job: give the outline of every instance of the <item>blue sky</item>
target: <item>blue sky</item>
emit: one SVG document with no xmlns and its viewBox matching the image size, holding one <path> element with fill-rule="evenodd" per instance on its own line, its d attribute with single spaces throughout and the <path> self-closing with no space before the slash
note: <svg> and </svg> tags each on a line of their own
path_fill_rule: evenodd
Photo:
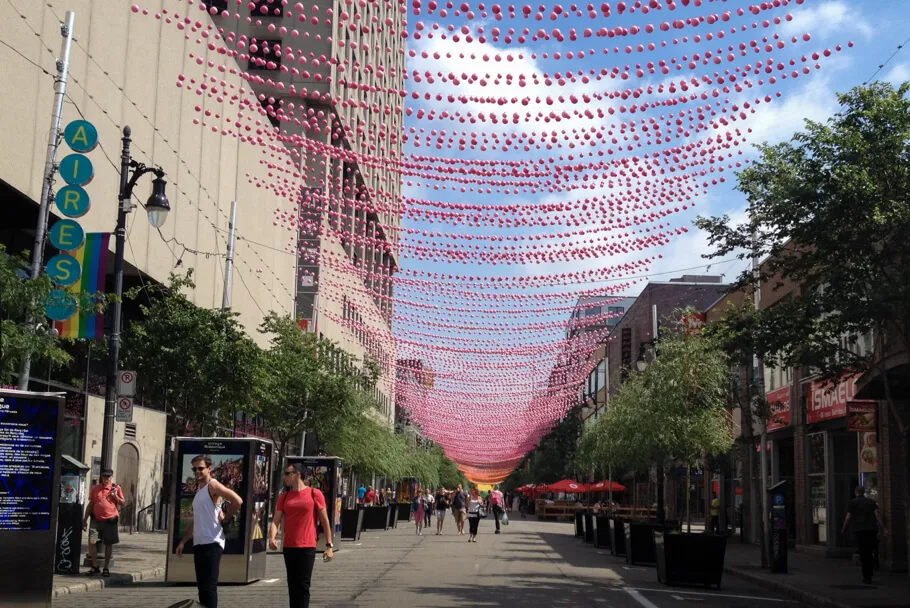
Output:
<svg viewBox="0 0 910 608">
<path fill-rule="evenodd" d="M 742 108 L 747 100 L 755 112 L 720 129 L 694 133 L 666 143 L 604 156 L 603 160 L 655 152 L 668 147 L 738 130 L 747 138 L 731 160 L 715 163 L 715 167 L 755 157 L 752 144 L 787 140 L 803 126 L 803 119 L 824 120 L 837 110 L 835 94 L 865 82 L 907 37 L 910 20 L 910 2 L 899 0 L 811 0 L 761 12 L 757 17 L 747 12 L 753 2 L 717 1 L 683 7 L 680 0 L 678 10 L 659 10 L 618 16 L 615 2 L 612 16 L 589 19 L 585 3 L 578 6 L 586 16 L 537 21 L 520 17 L 522 4 L 518 2 L 516 19 L 480 19 L 476 3 L 470 3 L 479 16 L 471 21 L 451 14 L 441 19 L 438 13 L 408 16 L 412 36 L 422 21 L 421 39 L 408 41 L 416 56 L 408 60 L 407 69 L 446 75 L 479 74 L 490 86 L 483 87 L 477 82 L 443 83 L 437 74 L 435 83 L 408 81 L 408 92 L 443 94 L 442 102 L 407 99 L 413 115 L 406 119 L 405 130 L 433 129 L 506 132 L 598 128 L 631 120 L 646 120 L 704 104 L 701 100 L 670 108 L 658 108 L 634 114 L 618 112 L 619 106 L 678 97 L 682 91 L 657 93 L 657 88 L 730 69 L 770 57 L 776 62 L 797 59 L 795 70 L 810 65 L 812 73 L 769 83 L 767 74 L 745 76 L 754 86 L 739 93 L 733 90 L 707 101 Z M 514 315 L 523 304 L 513 301 L 499 304 L 486 298 L 493 290 L 468 288 L 456 297 L 435 289 L 417 291 L 399 286 L 398 297 L 402 300 L 418 300 L 442 307 L 429 317 L 426 309 L 418 310 L 399 301 L 395 312 L 404 317 L 396 322 L 396 337 L 426 344 L 423 348 L 399 344 L 400 356 L 420 356 L 445 377 L 448 369 L 453 377 L 450 383 L 439 381 L 443 388 L 458 386 L 467 391 L 482 384 L 474 363 L 495 357 L 444 353 L 433 346 L 463 344 L 474 338 L 478 348 L 508 347 L 525 344 L 556 344 L 564 335 L 565 307 L 571 305 L 581 289 L 611 285 L 603 282 L 562 287 L 510 290 L 514 294 L 551 294 L 545 302 L 535 302 L 535 306 L 555 310 Z M 701 256 L 710 250 L 705 238 L 691 223 L 697 215 L 728 214 L 735 219 L 744 218 L 744 198 L 734 190 L 735 176 L 730 168 L 721 173 L 708 174 L 707 180 L 724 174 L 727 183 L 710 186 L 705 193 L 700 187 L 693 205 L 656 222 L 674 228 L 686 226 L 689 230 L 661 247 L 589 259 L 540 264 L 526 263 L 516 265 L 454 264 L 402 258 L 403 269 L 490 277 L 545 276 L 574 271 L 588 271 L 660 255 L 644 274 L 656 280 L 667 280 L 687 269 L 708 264 Z M 419 199 L 498 206 L 576 201 L 596 194 L 609 199 L 631 194 L 624 184 L 602 184 L 592 190 L 479 194 L 442 188 L 443 182 L 405 177 L 405 195 Z M 577 109 L 603 110 L 606 118 L 574 118 L 558 123 L 523 122 L 509 125 L 471 124 L 415 117 L 418 111 L 481 112 L 533 113 Z M 440 39 L 438 29 L 433 39 L 426 37 L 435 21 L 444 28 L 453 24 L 456 33 L 466 24 L 476 37 L 481 26 L 488 37 L 495 26 L 502 30 L 530 28 L 530 32 L 557 27 L 566 35 L 573 28 L 579 33 L 578 41 L 526 41 L 523 45 L 500 42 L 469 43 Z M 460 159 L 521 160 L 565 156 L 580 149 L 485 151 L 414 146 L 412 138 L 404 151 Z M 421 230 L 513 238 L 554 234 L 568 229 L 564 226 L 505 228 L 489 225 L 481 227 L 426 222 L 410 218 L 403 225 Z M 553 357 L 541 356 L 528 361 L 525 372 L 538 380 L 510 382 L 493 391 L 502 394 L 501 399 L 478 395 L 478 399 L 491 404 L 490 412 L 503 412 L 519 399 L 512 391 L 524 391 L 544 381 Z M 613 69 L 629 67 L 629 78 L 570 83 L 563 87 L 543 85 L 543 73 Z M 629 90 L 654 86 L 653 93 L 625 100 L 606 100 L 585 104 L 535 102 L 540 98 Z M 910 79 L 910 50 L 899 52 L 875 77 L 896 82 Z M 662 32 L 659 24 L 701 15 L 719 14 L 731 11 L 730 20 Z M 501 105 L 449 102 L 447 95 L 529 97 L 531 102 Z M 641 34 L 614 38 L 582 37 L 584 29 L 621 26 L 629 29 L 637 25 Z M 690 273 L 722 274 L 730 281 L 744 268 L 743 262 L 733 261 L 685 271 Z M 484 326 L 499 321 L 503 325 L 470 332 L 427 328 L 426 319 Z M 695 53 L 721 50 L 722 63 L 685 67 Z M 754 54 L 748 43 L 766 37 L 775 46 L 774 33 L 785 42 L 785 48 Z M 568 230 L 596 229 L 602 216 L 596 213 L 578 226 L 572 224 Z M 497 307 L 513 311 L 507 314 L 473 314 L 444 307 L 490 310 Z M 684 70 L 661 74 L 659 65 L 684 59 Z M 586 50 L 585 59 L 553 59 L 553 53 Z M 655 51 L 625 53 L 625 46 L 654 43 Z M 647 281 L 644 277 L 620 293 L 635 296 Z M 576 235 L 533 243 L 578 242 L 587 237 Z M 710 91 L 722 85 L 715 83 L 690 88 L 690 92 Z M 724 39 L 704 40 L 705 34 L 725 29 Z M 453 241 L 420 236 L 425 245 Z M 612 148 L 609 135 L 605 145 L 583 150 L 607 150 Z M 731 27 L 747 24 L 746 32 L 728 33 Z M 727 62 L 728 45 L 734 45 L 734 60 Z M 643 78 L 635 75 L 638 63 L 645 65 Z M 738 55 L 740 43 L 746 43 L 747 57 Z M 546 328 L 529 329 L 531 322 L 549 324 Z M 654 62 L 657 74 L 648 74 L 647 62 Z M 526 87 L 517 86 L 519 74 L 526 76 Z M 649 22 L 657 28 L 651 35 L 644 31 Z M 482 214 L 489 219 L 498 211 L 492 208 Z M 496 243 L 501 245 L 528 244 L 528 241 Z M 817 62 L 811 59 L 812 52 L 823 54 Z M 737 17 L 737 8 L 746 8 L 746 15 Z M 698 44 L 691 38 L 698 34 L 704 38 Z M 824 57 L 823 50 L 831 49 L 831 57 Z M 412 244 L 417 237 L 409 237 L 403 242 Z M 805 64 L 799 61 L 805 54 L 810 60 Z M 623 140 L 617 128 L 612 136 Z M 765 19 L 772 21 L 769 27 L 762 27 Z M 503 354 L 500 361 L 515 360 Z M 770 104 L 763 101 L 766 95 L 772 96 Z M 779 25 L 772 23 L 775 17 L 782 19 Z M 498 86 L 491 83 L 501 74 Z M 507 85 L 506 74 L 514 76 Z M 478 385 L 470 380 L 476 373 Z M 468 240 L 471 245 L 486 243 Z M 499 217 L 511 216 L 505 210 Z M 559 214 L 548 217 L 558 221 Z"/>
</svg>

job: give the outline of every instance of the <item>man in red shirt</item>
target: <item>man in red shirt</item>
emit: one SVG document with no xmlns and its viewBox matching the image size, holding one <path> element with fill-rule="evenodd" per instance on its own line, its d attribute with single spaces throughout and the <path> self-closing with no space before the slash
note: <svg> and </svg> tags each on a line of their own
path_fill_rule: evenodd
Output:
<svg viewBox="0 0 910 608">
<path fill-rule="evenodd" d="M 104 468 L 101 472 L 101 482 L 91 488 L 83 522 L 83 529 L 89 529 L 89 553 L 92 563 L 92 567 L 87 574 L 91 576 L 99 573 L 106 577 L 110 575 L 109 568 L 112 553 L 113 545 L 119 543 L 119 510 L 125 502 L 121 488 L 112 481 L 113 470 Z M 97 542 L 105 543 L 105 555 L 103 572 L 97 566 Z M 91 527 L 89 528 L 89 521 L 91 517 Z"/>
<path fill-rule="evenodd" d="M 374 505 L 378 502 L 378 498 L 376 493 L 374 489 L 370 486 L 365 496 L 365 504 Z"/>
</svg>

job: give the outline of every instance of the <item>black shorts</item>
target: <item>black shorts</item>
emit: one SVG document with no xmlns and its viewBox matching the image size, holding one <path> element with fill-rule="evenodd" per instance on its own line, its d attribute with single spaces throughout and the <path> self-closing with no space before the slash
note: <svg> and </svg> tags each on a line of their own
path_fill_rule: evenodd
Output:
<svg viewBox="0 0 910 608">
<path fill-rule="evenodd" d="M 119 517 L 115 517 L 107 520 L 99 520 L 92 518 L 89 531 L 89 544 L 100 542 L 113 545 L 119 543 Z"/>
</svg>

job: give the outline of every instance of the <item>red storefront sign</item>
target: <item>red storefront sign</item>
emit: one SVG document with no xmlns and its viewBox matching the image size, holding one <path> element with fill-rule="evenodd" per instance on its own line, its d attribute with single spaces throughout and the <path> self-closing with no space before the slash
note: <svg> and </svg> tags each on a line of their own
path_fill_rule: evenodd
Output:
<svg viewBox="0 0 910 608">
<path fill-rule="evenodd" d="M 855 398 L 857 377 L 855 376 L 843 381 L 833 388 L 831 382 L 810 382 L 807 419 L 810 424 L 843 417 L 847 415 L 847 403 Z"/>
<path fill-rule="evenodd" d="M 767 430 L 772 431 L 778 430 L 786 427 L 790 425 L 791 419 L 790 386 L 786 386 L 765 395 L 770 407 L 770 416 L 768 421 Z"/>
<path fill-rule="evenodd" d="M 847 431 L 866 432 L 875 432 L 877 429 L 877 402 L 873 400 L 854 400 L 847 403 L 848 427 Z"/>
</svg>

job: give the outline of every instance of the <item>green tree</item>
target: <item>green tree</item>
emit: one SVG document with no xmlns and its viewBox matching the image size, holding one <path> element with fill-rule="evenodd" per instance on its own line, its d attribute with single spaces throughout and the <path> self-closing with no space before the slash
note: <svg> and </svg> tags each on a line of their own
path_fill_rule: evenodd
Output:
<svg viewBox="0 0 910 608">
<path fill-rule="evenodd" d="M 709 257 L 725 256 L 737 251 L 769 257 L 759 274 L 742 276 L 742 285 L 761 281 L 764 289 L 773 289 L 785 282 L 797 284 L 802 288 L 760 315 L 758 354 L 775 366 L 811 366 L 825 379 L 839 379 L 850 373 L 877 374 L 884 399 L 901 434 L 904 462 L 910 461 L 910 434 L 894 388 L 899 380 L 906 387 L 906 365 L 888 373 L 889 362 L 910 358 L 910 122 L 910 82 L 896 88 L 886 83 L 874 83 L 837 96 L 842 109 L 825 123 L 806 121 L 805 129 L 785 144 L 759 146 L 760 159 L 738 175 L 738 189 L 748 197 L 750 220 L 734 226 L 727 217 L 699 218 L 696 225 L 707 231 L 715 250 Z M 906 531 L 910 537 L 910 486 L 902 481 Z M 874 353 L 860 353 L 856 341 L 871 333 L 875 342 Z"/>
<path fill-rule="evenodd" d="M 152 299 L 150 304 L 140 306 L 142 317 L 132 322 L 124 333 L 122 357 L 125 367 L 137 370 L 139 389 L 142 395 L 163 406 L 181 422 L 182 433 L 191 428 L 196 435 L 214 432 L 219 423 L 230 424 L 236 411 L 250 411 L 255 406 L 256 390 L 261 381 L 260 349 L 244 332 L 233 313 L 201 308 L 189 301 L 180 290 L 194 287 L 189 273 L 186 277 L 171 276 L 170 286 L 147 287 Z M 138 297 L 137 291 L 126 297 Z"/>
<path fill-rule="evenodd" d="M 608 467 L 614 471 L 648 469 L 652 464 L 661 467 L 672 461 L 684 462 L 687 472 L 687 505 L 689 488 L 688 471 L 702 458 L 724 454 L 732 445 L 732 436 L 726 411 L 728 375 L 727 360 L 713 341 L 700 334 L 687 335 L 682 329 L 671 329 L 662 336 L 655 359 L 643 372 L 632 374 L 623 384 L 618 394 L 611 400 L 606 413 L 582 439 L 584 464 Z M 686 518 L 691 528 L 688 505 Z"/>
<path fill-rule="evenodd" d="M 575 454 L 581 432 L 582 422 L 577 408 L 573 408 L 563 416 L 539 442 L 537 446 L 528 456 L 531 463 L 530 468 L 536 483 L 551 483 L 567 478 L 574 478 L 577 474 Z"/>
<path fill-rule="evenodd" d="M 26 252 L 20 255 L 10 255 L 4 246 L 0 245 L 0 319 L 2 323 L 0 338 L 0 384 L 15 384 L 23 356 L 31 352 L 33 360 L 44 360 L 52 367 L 60 367 L 68 363 L 71 358 L 50 331 L 50 325 L 45 316 L 44 303 L 54 286 L 45 274 L 33 280 L 28 279 L 29 258 Z M 41 319 L 41 323 L 29 324 L 27 319 Z"/>
</svg>

